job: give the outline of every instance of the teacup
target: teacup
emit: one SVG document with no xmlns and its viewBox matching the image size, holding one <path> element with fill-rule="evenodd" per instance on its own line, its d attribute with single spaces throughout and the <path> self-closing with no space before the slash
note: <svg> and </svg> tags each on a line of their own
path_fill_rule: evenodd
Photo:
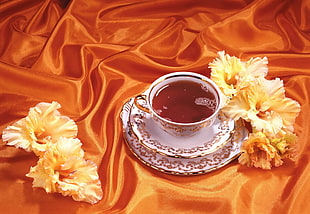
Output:
<svg viewBox="0 0 310 214">
<path fill-rule="evenodd" d="M 146 92 L 135 97 L 134 102 L 139 109 L 151 115 L 151 117 L 160 128 L 174 136 L 192 136 L 198 133 L 202 128 L 211 126 L 214 122 L 219 112 L 222 101 L 220 89 L 218 87 L 213 81 L 203 75 L 191 72 L 173 72 L 160 77 L 154 81 Z M 143 104 L 140 102 L 144 100 Z"/>
</svg>

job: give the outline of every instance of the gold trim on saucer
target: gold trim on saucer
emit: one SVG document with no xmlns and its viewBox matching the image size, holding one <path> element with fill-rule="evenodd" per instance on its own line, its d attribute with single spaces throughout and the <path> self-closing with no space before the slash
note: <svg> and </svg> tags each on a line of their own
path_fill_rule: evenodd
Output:
<svg viewBox="0 0 310 214">
<path fill-rule="evenodd" d="M 187 156 L 177 155 L 170 155 L 160 151 L 152 148 L 145 144 L 143 139 L 140 139 L 136 132 L 132 129 L 132 122 L 130 123 L 131 127 L 132 134 L 134 134 L 137 139 L 138 139 L 141 144 L 142 145 L 148 149 L 154 151 L 152 152 L 158 153 L 164 156 L 175 158 L 179 158 L 190 159 L 204 156 L 213 152 L 221 148 L 227 144 L 228 142 L 232 140 L 235 130 L 230 131 L 230 134 L 227 140 L 223 141 L 222 143 L 211 150 L 208 150 L 204 152 L 202 152 L 196 155 Z M 193 149 L 193 151 L 197 151 L 195 150 Z M 171 148 L 173 148 L 172 146 Z"/>
<path fill-rule="evenodd" d="M 217 129 L 217 133 L 210 139 L 204 142 L 199 145 L 186 148 L 174 147 L 170 145 L 166 145 L 160 142 L 153 137 L 151 133 L 147 130 L 145 121 L 148 114 L 143 111 L 139 109 L 133 104 L 129 114 L 133 116 L 129 119 L 131 124 L 132 130 L 136 137 L 142 145 L 155 152 L 165 156 L 177 158 L 194 158 L 207 155 L 211 153 L 224 146 L 229 140 L 232 136 L 234 132 L 234 124 L 232 129 L 230 123 L 234 122 L 221 113 L 218 116 L 218 120 L 221 122 Z M 134 107 L 134 111 L 133 115 L 131 112 Z M 181 138 L 177 138 L 174 140 L 181 140 Z"/>
<path fill-rule="evenodd" d="M 230 141 L 224 146 L 220 149 L 212 153 L 205 156 L 191 159 L 175 158 L 163 156 L 143 146 L 135 136 L 131 127 L 130 114 L 132 106 L 132 100 L 131 100 L 125 104 L 120 115 L 123 125 L 123 133 L 125 141 L 128 146 L 130 150 L 134 155 L 138 159 L 144 164 L 158 171 L 169 174 L 176 175 L 198 175 L 202 174 L 207 173 L 220 168 L 224 166 L 236 158 L 240 154 L 240 150 L 241 142 L 247 137 L 248 133 L 244 127 L 237 124 L 236 128 L 231 141 Z"/>
</svg>

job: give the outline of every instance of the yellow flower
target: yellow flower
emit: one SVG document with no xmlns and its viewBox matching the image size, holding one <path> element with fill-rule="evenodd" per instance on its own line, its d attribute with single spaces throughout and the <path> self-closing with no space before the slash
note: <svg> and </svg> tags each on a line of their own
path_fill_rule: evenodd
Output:
<svg viewBox="0 0 310 214">
<path fill-rule="evenodd" d="M 253 128 L 258 131 L 262 131 L 269 135 L 275 135 L 282 129 L 292 130 L 293 124 L 300 110 L 300 105 L 294 100 L 285 97 L 284 92 L 283 83 L 278 79 L 273 80 L 259 79 L 241 91 L 234 97 L 231 100 L 222 110 L 228 116 L 236 120 L 241 118 L 251 123 Z"/>
<path fill-rule="evenodd" d="M 218 52 L 218 57 L 214 61 L 209 64 L 209 68 L 211 68 L 211 73 L 210 77 L 219 87 L 224 95 L 228 97 L 228 99 L 232 97 L 240 90 L 247 87 L 249 84 L 257 78 L 264 78 L 268 71 L 267 65 L 268 61 L 266 57 L 262 59 L 258 57 L 256 58 L 252 58 L 246 62 L 242 62 L 239 58 L 232 56 L 232 57 L 227 54 L 223 51 Z"/>
<path fill-rule="evenodd" d="M 4 130 L 2 136 L 3 141 L 7 141 L 7 145 L 11 145 L 18 148 L 22 148 L 28 151 L 34 151 L 38 156 L 45 152 L 47 147 L 47 143 L 51 141 L 47 138 L 57 138 L 61 136 L 66 137 L 76 137 L 77 133 L 77 126 L 73 120 L 66 116 L 62 116 L 58 110 L 61 107 L 59 103 L 55 102 L 49 103 L 45 103 L 41 102 L 34 107 L 30 109 L 28 115 L 24 118 L 21 119 L 5 129 Z"/>
<path fill-rule="evenodd" d="M 293 159 L 296 155 L 296 138 L 293 126 L 296 118 L 300 111 L 300 107 L 299 103 L 285 96 L 284 82 L 277 78 L 270 80 L 265 79 L 268 72 L 268 61 L 266 57 L 262 58 L 253 58 L 243 63 L 239 58 L 230 56 L 223 51 L 220 51 L 217 58 L 208 65 L 211 70 L 211 78 L 219 87 L 224 95 L 224 105 L 221 109 L 227 116 L 236 120 L 242 119 L 250 123 L 251 127 L 254 132 L 250 134 L 248 139 L 243 143 L 242 150 L 243 152 L 238 161 L 244 165 L 257 167 L 265 169 L 269 169 L 273 166 L 278 166 L 283 163 L 282 158 L 288 158 Z"/>
<path fill-rule="evenodd" d="M 297 135 L 291 132 L 287 132 L 283 130 L 281 130 L 274 138 L 270 139 L 271 143 L 278 151 L 278 152 L 282 158 L 287 158 L 293 160 L 295 160 L 297 156 L 297 145 L 296 141 L 297 141 Z"/>
<path fill-rule="evenodd" d="M 257 133 L 251 133 L 246 141 L 243 142 L 241 149 L 242 153 L 239 158 L 239 163 L 243 165 L 245 165 L 249 167 L 253 167 L 265 169 L 271 169 L 272 166 L 279 166 L 283 164 L 283 160 L 282 162 L 280 155 L 277 153 L 277 149 L 272 146 L 269 139 L 267 137 L 264 133 L 260 132 L 255 132 Z"/>
<path fill-rule="evenodd" d="M 81 147 L 81 143 L 78 139 L 59 137 L 57 141 L 49 144 L 47 150 L 40 158 L 36 166 L 31 167 L 30 171 L 26 176 L 33 178 L 33 187 L 37 187 L 44 188 L 48 193 L 53 192 L 58 192 L 65 196 L 72 196 L 73 199 L 77 201 L 84 201 L 93 204 L 98 202 L 102 197 L 102 193 L 101 184 L 97 172 L 97 168 L 96 164 L 89 160 L 84 160 L 84 152 Z"/>
<path fill-rule="evenodd" d="M 228 97 L 232 97 L 237 91 L 236 87 L 238 79 L 238 73 L 244 69 L 244 66 L 240 59 L 236 57 L 232 57 L 227 54 L 226 55 L 224 51 L 220 51 L 219 53 L 218 51 L 218 58 L 214 59 L 214 61 L 209 64 L 209 68 L 211 68 L 211 73 L 210 78 L 216 83 L 223 93 L 225 95 Z"/>
<path fill-rule="evenodd" d="M 268 136 L 261 132 L 256 132 L 250 134 L 248 139 L 244 142 L 241 148 L 242 153 L 239 159 L 239 163 L 246 166 L 251 167 L 255 167 L 265 169 L 269 169 L 273 166 L 277 167 L 283 164 L 283 159 L 288 159 L 295 160 L 297 154 L 296 149 L 296 135 L 292 133 L 281 130 L 277 135 L 272 137 Z"/>
</svg>

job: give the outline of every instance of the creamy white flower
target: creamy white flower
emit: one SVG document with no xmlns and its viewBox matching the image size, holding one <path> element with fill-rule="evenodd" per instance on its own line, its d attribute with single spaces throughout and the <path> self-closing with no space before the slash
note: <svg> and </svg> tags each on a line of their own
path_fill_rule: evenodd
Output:
<svg viewBox="0 0 310 214">
<path fill-rule="evenodd" d="M 267 75 L 268 71 L 268 66 L 267 68 L 268 61 L 266 57 L 262 58 L 256 57 L 249 60 L 243 63 L 238 57 L 228 55 L 223 51 L 218 52 L 218 57 L 214 61 L 209 64 L 209 68 L 211 68 L 211 73 L 210 77 L 219 87 L 224 95 L 226 95 L 229 99 L 236 95 L 238 91 L 245 88 L 254 81 L 258 79 L 263 78 Z"/>
<path fill-rule="evenodd" d="M 30 109 L 28 115 L 16 122 L 12 125 L 3 130 L 2 137 L 3 141 L 7 142 L 7 145 L 15 146 L 15 147 L 24 149 L 27 151 L 34 151 L 38 155 L 39 155 L 46 150 L 48 142 L 51 142 L 49 138 L 55 139 L 61 136 L 66 137 L 73 137 L 73 138 L 77 136 L 77 126 L 73 120 L 66 116 L 62 116 L 58 110 L 61 107 L 59 103 L 55 102 L 49 103 L 45 103 L 41 102 L 34 107 Z"/>
<path fill-rule="evenodd" d="M 74 200 L 87 202 L 93 204 L 98 202 L 102 197 L 102 192 L 101 185 L 97 171 L 97 167 L 95 163 L 89 160 L 84 160 L 84 152 L 81 147 L 81 142 L 77 139 L 60 137 L 56 142 L 49 144 L 47 151 L 41 156 L 36 166 L 31 167 L 30 171 L 26 176 L 33 178 L 33 187 L 37 187 L 44 188 L 48 193 L 53 192 L 58 192 L 65 196 L 71 196 Z"/>
<path fill-rule="evenodd" d="M 244 65 L 239 58 L 230 56 L 223 51 L 219 51 L 221 52 L 218 52 L 218 58 L 214 59 L 213 62 L 209 63 L 209 68 L 211 68 L 211 73 L 210 77 L 218 86 L 221 90 L 224 95 L 228 97 L 232 97 L 237 91 L 237 89 L 236 88 L 239 76 L 238 75 L 243 69 L 244 71 Z"/>
<path fill-rule="evenodd" d="M 279 166 L 283 164 L 283 162 L 275 147 L 272 146 L 269 139 L 268 138 L 265 134 L 261 132 L 256 132 L 258 133 L 252 133 L 250 134 L 248 139 L 244 142 L 243 143 L 241 149 L 242 153 L 238 159 L 240 164 L 245 165 L 249 167 L 253 167 L 265 169 L 271 169 L 273 165 L 275 166 Z"/>
<path fill-rule="evenodd" d="M 270 81 L 266 80 L 262 81 L 258 81 L 254 82 L 245 89 L 239 91 L 239 93 L 222 109 L 224 113 L 236 120 L 241 118 L 251 123 L 252 127 L 258 131 L 262 131 L 269 135 L 274 135 L 282 129 L 288 129 L 290 130 L 300 110 L 299 104 L 293 100 L 284 96 L 283 85 L 279 80 Z"/>
</svg>

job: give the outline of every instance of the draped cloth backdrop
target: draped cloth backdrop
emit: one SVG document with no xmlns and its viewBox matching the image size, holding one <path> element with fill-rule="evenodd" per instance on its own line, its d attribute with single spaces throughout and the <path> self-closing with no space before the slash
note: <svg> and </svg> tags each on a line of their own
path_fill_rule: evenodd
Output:
<svg viewBox="0 0 310 214">
<path fill-rule="evenodd" d="M 90 0 L 86 1 L 70 0 L 21 0 L 9 1 L 1 0 L 0 8 L 0 131 L 27 115 L 29 108 L 40 102 L 58 101 L 61 105 L 61 113 L 75 120 L 78 126 L 78 137 L 82 142 L 86 157 L 97 164 L 103 192 L 103 200 L 93 205 L 54 193 L 47 194 L 42 188 L 32 188 L 32 179 L 25 176 L 31 166 L 36 164 L 37 158 L 34 154 L 11 146 L 5 146 L 1 138 L 0 157 L 0 213 L 132 213 L 299 213 L 309 213 L 310 205 L 307 201 L 310 191 L 310 126 L 309 122 L 310 70 L 310 0 L 218 0 L 214 1 L 192 0 Z M 208 65 L 220 50 L 244 60 L 254 57 L 268 57 L 269 78 L 279 77 L 283 80 L 287 96 L 300 102 L 301 112 L 296 120 L 295 129 L 298 136 L 298 157 L 296 162 L 287 161 L 280 167 L 265 170 L 241 166 L 236 159 L 218 170 L 199 176 L 177 176 L 165 174 L 146 166 L 136 159 L 126 145 L 119 116 L 123 104 L 132 97 L 142 92 L 159 76 L 176 71 L 191 71 L 210 76 Z"/>
</svg>

